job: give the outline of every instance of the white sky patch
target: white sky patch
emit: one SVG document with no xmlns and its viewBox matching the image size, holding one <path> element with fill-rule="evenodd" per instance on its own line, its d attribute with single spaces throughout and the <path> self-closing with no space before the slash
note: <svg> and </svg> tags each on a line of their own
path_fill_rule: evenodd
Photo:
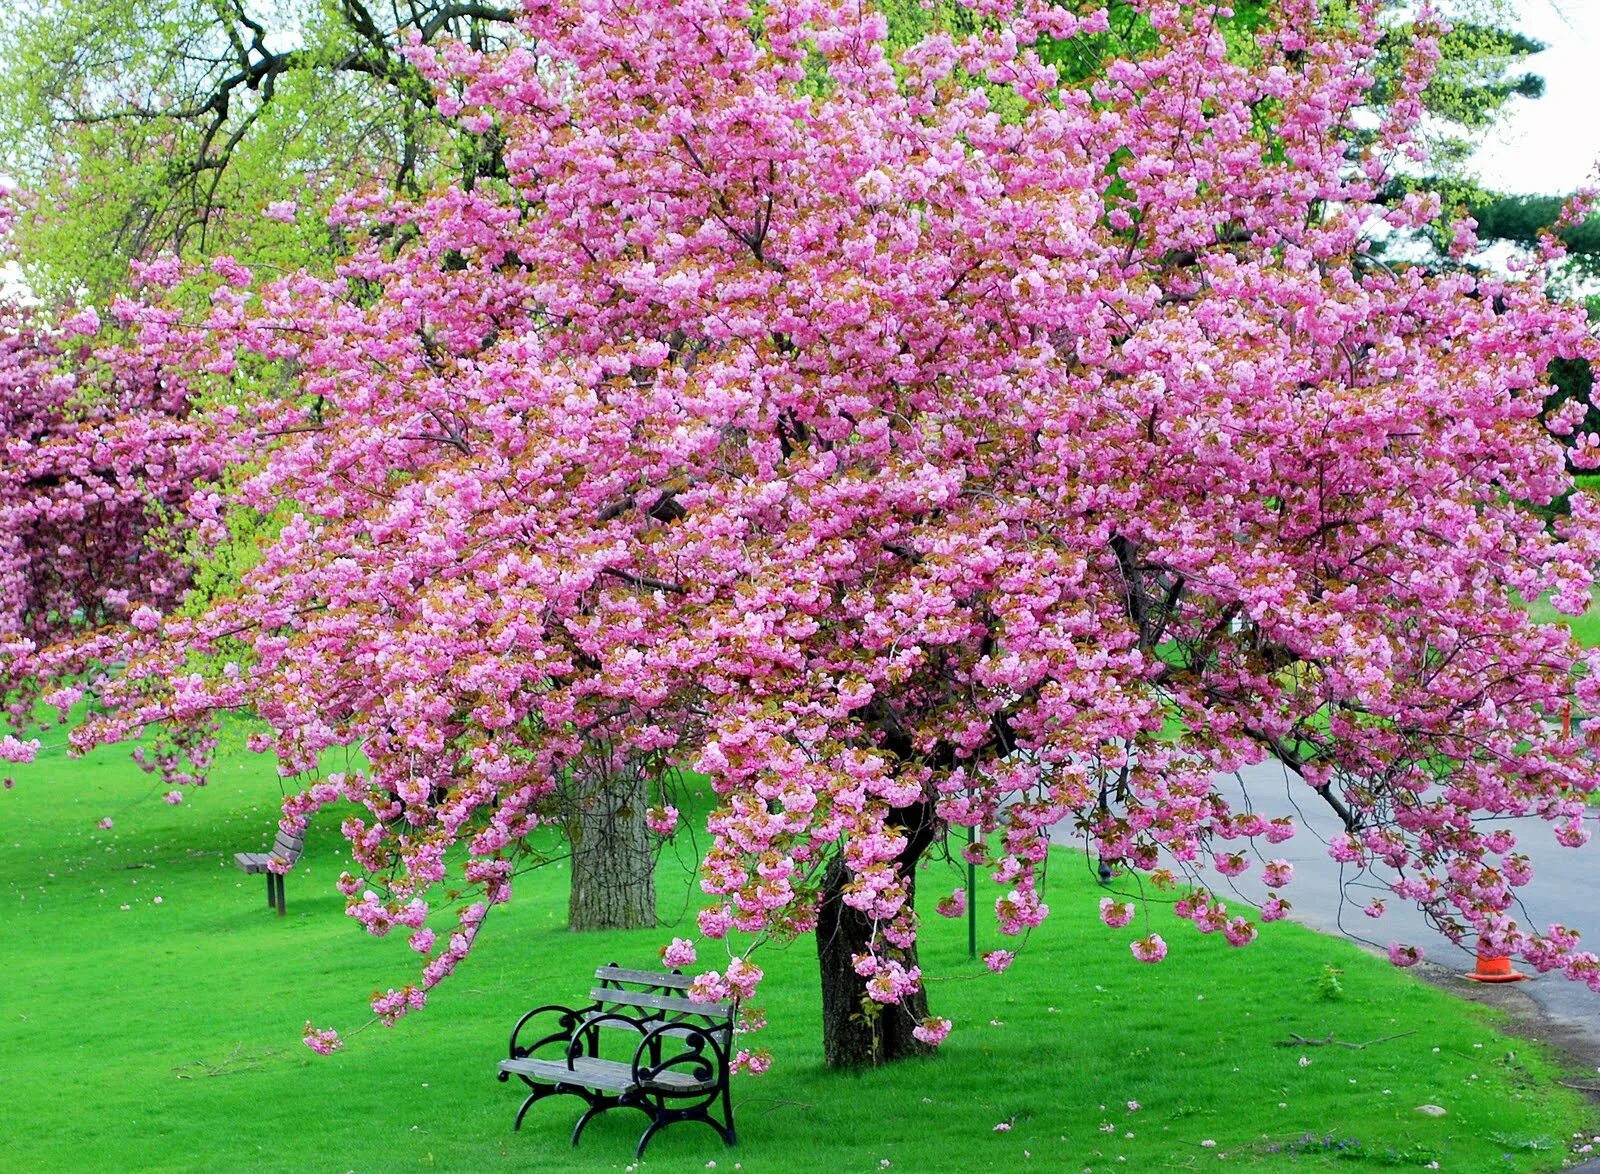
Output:
<svg viewBox="0 0 1600 1174">
<path fill-rule="evenodd" d="M 1545 95 L 1537 100 L 1514 99 L 1495 126 L 1486 133 L 1472 166 L 1486 187 L 1515 194 L 1568 194 L 1596 177 L 1596 163 L 1600 158 L 1600 0 L 1514 0 L 1515 26 L 1548 46 L 1546 50 L 1527 59 L 1524 68 L 1545 78 Z"/>
</svg>

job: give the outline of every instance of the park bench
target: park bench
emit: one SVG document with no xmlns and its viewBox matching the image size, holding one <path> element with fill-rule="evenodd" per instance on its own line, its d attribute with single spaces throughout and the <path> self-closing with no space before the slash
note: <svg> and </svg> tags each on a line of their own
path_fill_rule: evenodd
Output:
<svg viewBox="0 0 1600 1174">
<path fill-rule="evenodd" d="M 266 873 L 268 908 L 275 908 L 280 916 L 285 915 L 285 907 L 283 873 L 273 871 L 270 866 L 275 859 L 283 862 L 285 869 L 293 866 L 302 854 L 304 845 L 303 835 L 291 836 L 280 827 L 270 850 L 264 853 L 236 853 L 236 863 L 247 874 Z"/>
<path fill-rule="evenodd" d="M 531 1090 L 515 1117 L 515 1131 L 534 1102 L 556 1095 L 576 1095 L 588 1105 L 573 1129 L 571 1142 L 576 1147 L 586 1124 L 597 1115 L 612 1108 L 635 1108 L 651 1118 L 635 1149 L 640 1158 L 654 1134 L 676 1121 L 703 1121 L 719 1132 L 728 1147 L 736 1143 L 729 1085 L 731 1047 L 737 1003 L 697 1003 L 685 996 L 693 979 L 680 973 L 623 969 L 612 963 L 595 971 L 596 987 L 590 992 L 591 1004 L 578 1008 L 547 1004 L 529 1011 L 517 1021 L 510 1038 L 509 1057 L 499 1063 L 498 1079 L 503 1082 L 516 1075 Z M 721 1101 L 721 1122 L 709 1111 Z"/>
</svg>

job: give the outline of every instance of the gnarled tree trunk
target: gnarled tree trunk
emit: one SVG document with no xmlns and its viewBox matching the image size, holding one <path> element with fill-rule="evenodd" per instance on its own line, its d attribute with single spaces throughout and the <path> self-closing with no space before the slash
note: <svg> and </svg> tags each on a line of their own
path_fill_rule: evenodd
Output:
<svg viewBox="0 0 1600 1174">
<path fill-rule="evenodd" d="M 841 900 L 850 874 L 841 856 L 835 856 L 828 865 L 816 931 L 822 995 L 824 1062 L 834 1068 L 876 1066 L 905 1056 L 930 1054 L 934 1049 L 911 1034 L 929 1012 L 925 988 L 895 1005 L 881 1005 L 867 998 L 865 980 L 855 973 L 852 956 L 866 952 L 872 928 L 871 918 Z M 896 810 L 894 821 L 909 830 L 909 844 L 896 863 L 906 880 L 908 906 L 915 901 L 915 864 L 932 840 L 935 824 L 931 803 Z M 918 965 L 915 948 L 901 952 L 900 960 L 908 968 Z"/>
<path fill-rule="evenodd" d="M 650 772 L 643 761 L 629 760 L 611 769 L 595 759 L 579 763 L 570 775 L 566 830 L 571 851 L 572 877 L 569 904 L 569 929 L 576 931 L 655 927 L 656 923 L 655 856 L 645 818 L 649 800 Z"/>
</svg>

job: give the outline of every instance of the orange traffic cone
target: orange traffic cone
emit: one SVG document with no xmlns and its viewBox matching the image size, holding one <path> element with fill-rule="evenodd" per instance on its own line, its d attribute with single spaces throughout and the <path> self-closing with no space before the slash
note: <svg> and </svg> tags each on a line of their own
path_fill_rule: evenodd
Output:
<svg viewBox="0 0 1600 1174">
<path fill-rule="evenodd" d="M 1462 976 L 1466 979 L 1479 982 L 1500 983 L 1525 980 L 1530 977 L 1514 970 L 1509 957 L 1488 954 L 1481 940 L 1477 949 L 1475 970 Z"/>
</svg>

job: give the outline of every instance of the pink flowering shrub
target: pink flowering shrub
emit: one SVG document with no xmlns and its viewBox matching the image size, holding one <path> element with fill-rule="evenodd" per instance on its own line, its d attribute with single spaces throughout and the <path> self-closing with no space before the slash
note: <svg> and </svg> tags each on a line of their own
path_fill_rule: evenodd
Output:
<svg viewBox="0 0 1600 1174">
<path fill-rule="evenodd" d="M 1141 26 L 1087 83 L 1065 82 L 1050 60 L 1106 57 L 1107 11 L 1028 1 L 974 4 L 970 33 L 940 25 L 892 53 L 881 13 L 833 0 L 530 0 L 521 21 L 530 49 L 415 48 L 412 65 L 502 138 L 507 187 L 446 188 L 415 204 L 358 192 L 333 213 L 353 251 L 336 275 L 256 278 L 225 258 L 209 266 L 210 314 L 192 326 L 160 308 L 178 266 L 151 265 L 149 302 L 112 309 L 138 342 L 105 362 L 127 392 L 86 442 L 59 425 L 61 340 L 14 330 L 0 370 L 50 437 L 0 466 L 0 642 L 15 733 L 0 754 L 27 757 L 21 726 L 33 698 L 93 664 L 113 664 L 78 747 L 161 726 L 202 757 L 214 713 L 248 710 L 271 728 L 258 742 L 309 785 L 283 808 L 297 822 L 336 802 L 361 876 L 340 881 L 352 916 L 372 933 L 421 928 L 439 891 L 465 894 L 409 984 L 374 1001 L 386 1020 L 415 1009 L 471 949 L 563 776 L 594 743 L 690 765 L 712 780 L 700 934 L 791 937 L 848 914 L 851 1004 L 901 1008 L 928 1040 L 910 887 L 918 861 L 953 828 L 986 833 L 959 853 L 1005 884 L 998 928 L 1020 935 L 1048 914 L 1037 888 L 1050 825 L 1076 819 L 1100 856 L 1130 871 L 1213 862 L 1231 876 L 1294 826 L 1234 811 L 1212 794 L 1212 775 L 1275 755 L 1347 821 L 1333 855 L 1567 975 L 1600 985 L 1593 956 L 1503 918 L 1525 873 L 1472 818 L 1538 813 L 1576 847 L 1595 762 L 1547 719 L 1569 701 L 1600 706 L 1600 681 L 1564 629 L 1530 621 L 1517 596 L 1581 610 L 1600 554 L 1600 501 L 1581 493 L 1554 527 L 1537 510 L 1572 488 L 1564 450 L 1540 417 L 1551 360 L 1598 353 L 1581 312 L 1551 302 L 1538 267 L 1511 279 L 1375 263 L 1373 232 L 1416 229 L 1437 212 L 1424 201 L 1384 202 L 1391 160 L 1409 153 L 1436 44 L 1425 29 L 1373 135 L 1362 135 L 1382 28 L 1375 2 L 1326 19 L 1309 0 L 1274 4 L 1235 54 L 1223 9 L 1147 0 L 1127 8 Z M 183 603 L 183 565 L 148 525 L 150 498 L 197 536 L 227 539 L 275 518 L 234 591 Z M 246 453 L 227 477 L 185 414 L 174 368 L 218 380 L 234 396 L 206 424 Z M 60 555 L 84 534 L 79 494 L 103 500 L 122 562 Z M 1179 902 L 1180 916 L 1242 945 L 1255 927 L 1206 892 Z M 761 975 L 737 947 L 726 969 L 697 976 L 692 998 L 751 997 Z M 322 779 L 319 754 L 359 744 L 367 766 Z M 1160 961 L 1168 946 L 1155 934 L 1131 943 L 1140 961 Z M 153 765 L 174 777 L 194 769 L 170 753 Z"/>
<path fill-rule="evenodd" d="M 138 634 L 155 634 L 164 610 L 179 604 L 191 577 L 184 544 L 220 539 L 217 496 L 205 487 L 240 455 L 239 437 L 229 437 L 230 408 L 200 414 L 191 345 L 199 335 L 176 326 L 173 312 L 120 302 L 105 319 L 91 308 L 52 315 L 44 308 L 0 300 L 0 718 L 20 728 L 29 724 L 40 701 L 64 721 L 72 707 L 95 691 L 119 656 L 114 629 L 125 622 Z M 165 769 L 174 782 L 200 782 L 211 743 L 206 729 L 191 729 L 158 745 L 148 769 Z M 0 762 L 29 762 L 39 742 L 0 732 Z M 0 188 L 0 263 L 8 258 L 7 233 L 19 195 Z M 186 682 L 175 682 L 174 694 L 196 695 Z"/>
</svg>

